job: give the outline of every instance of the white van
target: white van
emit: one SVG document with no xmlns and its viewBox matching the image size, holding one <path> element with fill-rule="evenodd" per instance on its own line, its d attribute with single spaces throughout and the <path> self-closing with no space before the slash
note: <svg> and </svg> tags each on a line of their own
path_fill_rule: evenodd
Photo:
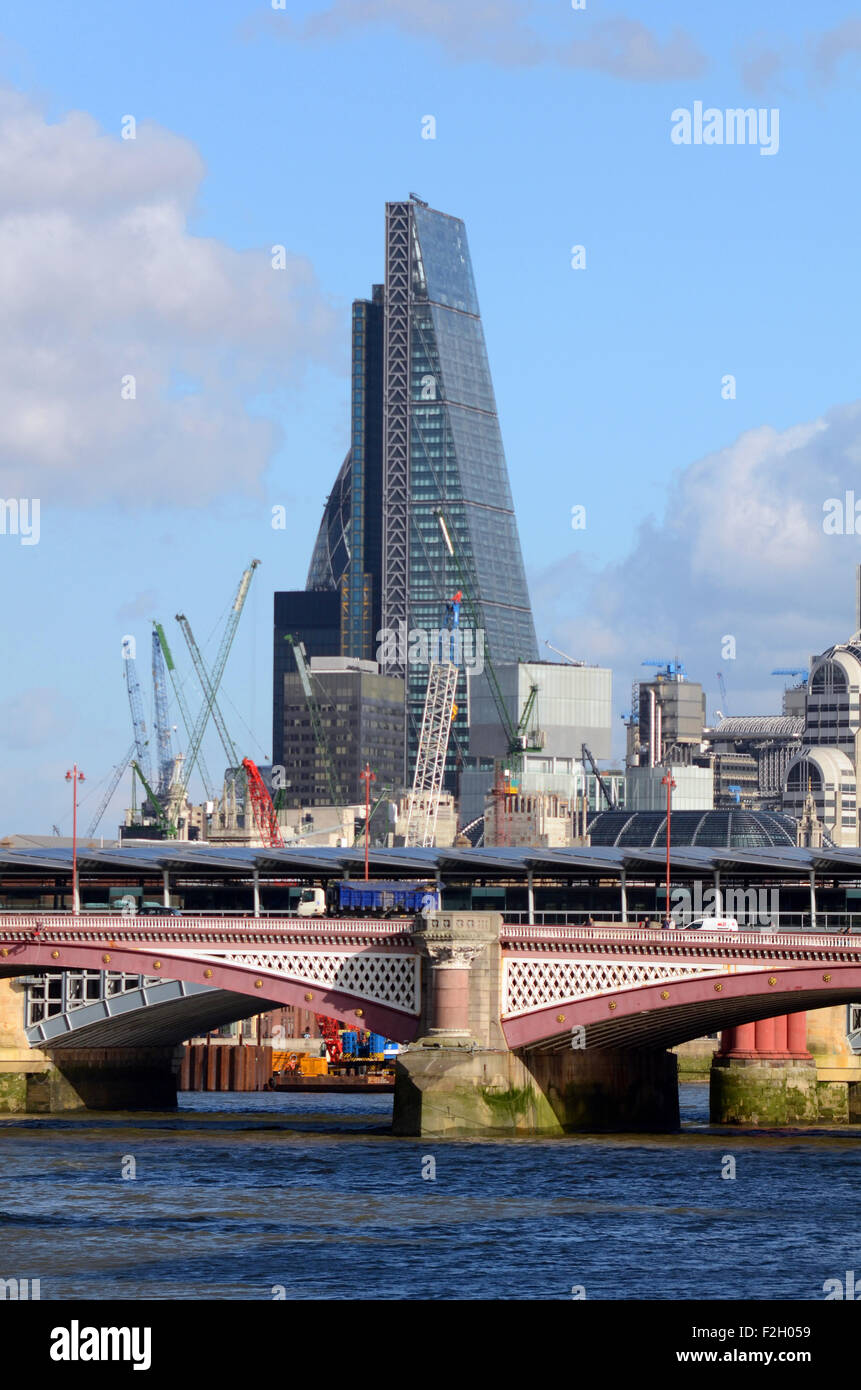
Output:
<svg viewBox="0 0 861 1390">
<path fill-rule="evenodd" d="M 728 917 L 703 917 L 693 920 L 684 926 L 684 930 L 698 930 L 706 932 L 739 932 L 739 925 L 737 919 Z"/>
</svg>

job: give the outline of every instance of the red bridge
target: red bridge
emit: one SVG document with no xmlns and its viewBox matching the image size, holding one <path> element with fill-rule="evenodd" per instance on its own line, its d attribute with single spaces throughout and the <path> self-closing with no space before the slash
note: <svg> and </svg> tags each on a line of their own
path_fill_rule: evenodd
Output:
<svg viewBox="0 0 861 1390">
<path fill-rule="evenodd" d="M 260 1010 L 284 1004 L 313 1009 L 406 1043 L 421 1043 L 426 1061 L 431 1054 L 513 1053 L 534 1073 L 536 1058 L 572 1055 L 654 1053 L 708 1033 L 725 1030 L 724 1051 L 739 1050 L 746 1034 L 729 1032 L 759 1020 L 790 1017 L 778 1054 L 805 1057 L 802 1011 L 861 999 L 861 939 L 833 934 L 756 932 L 710 935 L 612 925 L 584 927 L 505 926 L 496 913 L 438 913 L 411 921 L 269 919 L 187 916 L 161 919 L 100 914 L 0 914 L 0 978 L 39 971 L 91 970 L 167 978 L 253 999 Z"/>
</svg>

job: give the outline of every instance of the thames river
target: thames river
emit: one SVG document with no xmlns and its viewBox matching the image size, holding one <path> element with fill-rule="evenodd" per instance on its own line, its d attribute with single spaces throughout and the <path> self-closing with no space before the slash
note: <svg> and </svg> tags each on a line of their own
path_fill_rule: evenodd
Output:
<svg viewBox="0 0 861 1390">
<path fill-rule="evenodd" d="M 707 1086 L 682 1086 L 683 1133 L 670 1137 L 629 1136 L 434 1142 L 390 1137 L 391 1096 L 319 1096 L 185 1093 L 178 1112 L 166 1114 L 0 1118 L 0 1277 L 39 1279 L 41 1299 L 499 1299 L 823 1299 L 823 1281 L 861 1268 L 861 1128 L 761 1134 L 707 1128 Z"/>
</svg>

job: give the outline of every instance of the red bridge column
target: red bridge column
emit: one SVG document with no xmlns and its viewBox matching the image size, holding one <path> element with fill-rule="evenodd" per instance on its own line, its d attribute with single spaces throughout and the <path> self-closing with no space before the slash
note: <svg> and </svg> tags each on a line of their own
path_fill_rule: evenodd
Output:
<svg viewBox="0 0 861 1390">
<path fill-rule="evenodd" d="M 714 1054 L 710 1076 L 710 1117 L 713 1124 L 752 1125 L 763 1127 L 816 1122 L 818 1115 L 817 1076 L 815 1063 L 806 1047 L 806 1013 L 795 1013 L 764 1019 L 723 1029 L 719 1051 Z"/>
<path fill-rule="evenodd" d="M 789 1055 L 794 1058 L 809 1059 L 811 1055 L 807 1048 L 807 1019 L 806 1012 L 800 1012 L 786 1016 L 787 1028 L 787 1046 Z"/>
</svg>

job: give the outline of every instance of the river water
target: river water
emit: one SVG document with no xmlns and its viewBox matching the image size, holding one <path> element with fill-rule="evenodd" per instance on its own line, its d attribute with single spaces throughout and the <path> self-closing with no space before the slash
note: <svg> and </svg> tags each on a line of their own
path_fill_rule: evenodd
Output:
<svg viewBox="0 0 861 1390">
<path fill-rule="evenodd" d="M 682 1085 L 683 1132 L 671 1137 L 628 1136 L 432 1142 L 390 1136 L 390 1096 L 347 1096 L 185 1093 L 177 1113 L 138 1115 L 85 1115 L 0 1118 L 0 1277 L 39 1279 L 41 1299 L 247 1300 L 369 1297 L 377 1299 L 569 1299 L 582 1289 L 588 1299 L 823 1299 L 823 1281 L 861 1268 L 861 1128 L 763 1133 L 709 1130 L 707 1086 Z"/>
</svg>

